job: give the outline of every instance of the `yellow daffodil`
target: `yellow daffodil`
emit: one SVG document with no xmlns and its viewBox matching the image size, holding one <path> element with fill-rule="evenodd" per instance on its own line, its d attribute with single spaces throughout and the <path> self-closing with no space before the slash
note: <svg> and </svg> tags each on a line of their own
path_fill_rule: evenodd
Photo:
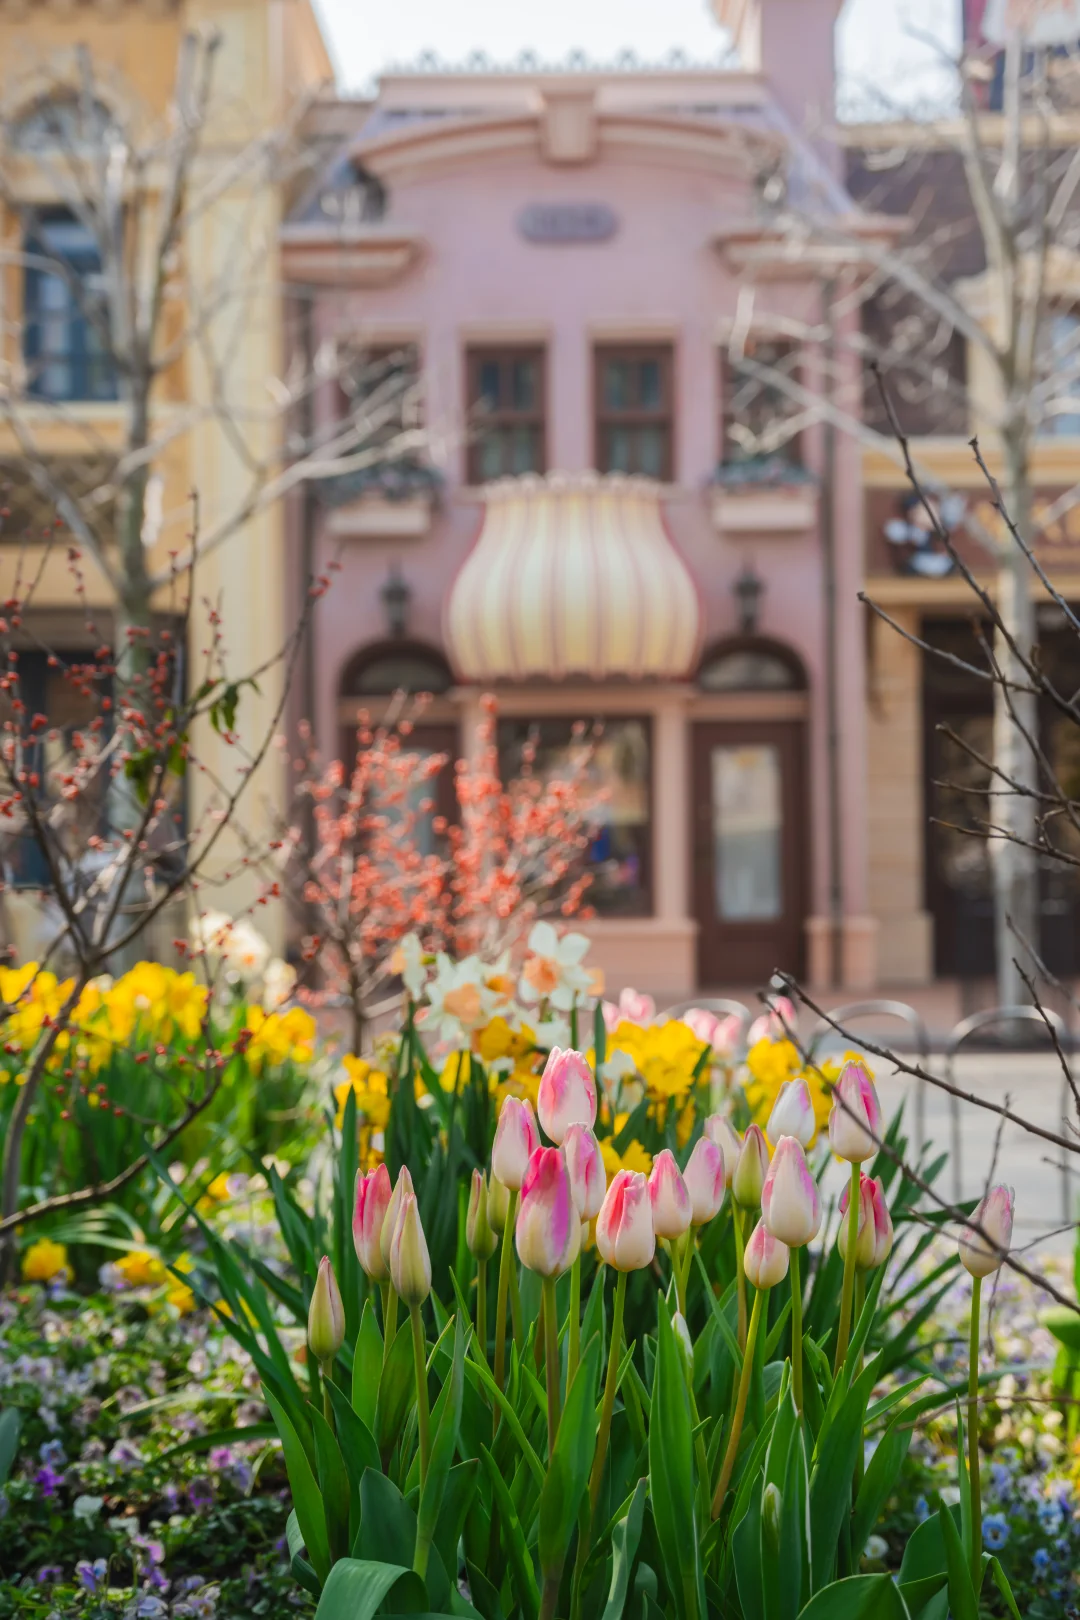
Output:
<svg viewBox="0 0 1080 1620">
<path fill-rule="evenodd" d="M 333 1093 L 337 1107 L 335 1125 L 339 1129 L 343 1126 L 345 1105 L 350 1091 L 355 1095 L 358 1122 L 362 1128 L 383 1130 L 388 1122 L 390 1111 L 389 1085 L 386 1073 L 373 1067 L 368 1060 L 347 1053 L 341 1061 L 349 1078 L 335 1085 Z"/>
<path fill-rule="evenodd" d="M 124 1255 L 114 1263 L 115 1272 L 122 1278 L 125 1286 L 133 1288 L 159 1285 L 167 1279 L 168 1271 L 160 1258 L 145 1250 L 133 1250 Z"/>
<path fill-rule="evenodd" d="M 47 1282 L 61 1276 L 66 1279 L 70 1274 L 67 1262 L 67 1251 L 64 1245 L 44 1237 L 32 1243 L 23 1256 L 21 1270 L 23 1281 Z"/>
</svg>

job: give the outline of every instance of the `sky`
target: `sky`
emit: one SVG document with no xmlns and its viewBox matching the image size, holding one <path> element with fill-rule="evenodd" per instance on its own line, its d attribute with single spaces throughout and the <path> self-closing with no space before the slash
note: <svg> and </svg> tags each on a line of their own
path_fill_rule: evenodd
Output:
<svg viewBox="0 0 1080 1620">
<path fill-rule="evenodd" d="M 457 64 L 475 50 L 482 50 L 497 64 L 531 48 L 541 60 L 559 60 L 578 48 L 597 61 L 611 61 L 622 49 L 633 49 L 642 60 L 660 60 L 675 48 L 698 61 L 716 61 L 725 41 L 706 0 L 500 0 L 316 0 L 336 57 L 342 88 L 362 90 L 384 66 L 413 61 L 426 48 Z M 845 0 L 838 38 L 839 67 L 847 101 L 880 91 L 890 97 L 922 97 L 932 84 L 933 50 L 915 36 L 926 33 L 955 45 L 960 0 Z"/>
</svg>

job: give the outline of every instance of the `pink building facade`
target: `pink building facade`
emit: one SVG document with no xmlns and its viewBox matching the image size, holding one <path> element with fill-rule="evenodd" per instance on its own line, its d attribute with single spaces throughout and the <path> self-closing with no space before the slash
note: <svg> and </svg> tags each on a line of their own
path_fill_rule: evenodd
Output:
<svg viewBox="0 0 1080 1620">
<path fill-rule="evenodd" d="M 774 247 L 767 212 L 776 187 L 799 187 L 821 207 L 845 208 L 826 143 L 812 133 L 815 110 L 831 107 L 834 0 L 749 0 L 739 11 L 742 68 L 390 73 L 285 227 L 286 277 L 308 302 L 312 345 L 352 345 L 366 366 L 415 367 L 425 443 L 416 477 L 363 475 L 294 510 L 294 534 L 305 569 L 340 564 L 333 589 L 320 604 L 309 663 L 310 703 L 323 753 L 343 747 L 355 718 L 400 684 L 436 692 L 424 735 L 431 746 L 467 749 L 484 692 L 497 694 L 508 766 L 530 731 L 555 769 L 573 721 L 599 722 L 607 822 L 594 848 L 594 956 L 613 990 L 626 983 L 670 995 L 759 982 L 776 966 L 849 987 L 876 981 L 876 925 L 867 903 L 864 620 L 860 604 L 862 495 L 857 445 L 798 412 L 799 390 L 839 389 L 849 410 L 859 382 L 839 371 L 828 341 L 829 268 Z M 789 367 L 795 385 L 782 398 L 752 370 L 755 354 Z M 335 384 L 316 403 L 322 432 L 348 404 Z M 822 344 L 788 336 L 811 327 Z"/>
</svg>

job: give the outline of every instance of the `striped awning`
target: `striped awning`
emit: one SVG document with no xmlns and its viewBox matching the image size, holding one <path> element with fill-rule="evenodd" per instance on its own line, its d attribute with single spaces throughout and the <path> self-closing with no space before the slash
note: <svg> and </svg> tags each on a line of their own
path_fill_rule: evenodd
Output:
<svg viewBox="0 0 1080 1620">
<path fill-rule="evenodd" d="M 679 678 L 694 666 L 703 621 L 696 585 L 665 529 L 659 486 L 645 479 L 589 474 L 506 479 L 485 487 L 486 508 L 480 534 L 450 590 L 446 608 L 446 641 L 461 679 Z"/>
</svg>

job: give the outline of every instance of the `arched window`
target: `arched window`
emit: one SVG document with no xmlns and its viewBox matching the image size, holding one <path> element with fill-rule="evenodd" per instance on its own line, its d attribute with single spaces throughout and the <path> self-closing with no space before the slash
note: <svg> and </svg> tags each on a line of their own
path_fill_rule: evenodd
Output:
<svg viewBox="0 0 1080 1620">
<path fill-rule="evenodd" d="M 806 678 L 802 665 L 796 654 L 782 645 L 759 638 L 746 638 L 726 642 L 709 650 L 700 666 L 697 679 L 700 689 L 707 692 L 753 691 L 790 691 L 806 689 Z"/>
<path fill-rule="evenodd" d="M 14 149 L 26 153 L 83 149 L 100 146 L 110 139 L 117 126 L 115 117 L 108 107 L 95 97 L 87 101 L 69 89 L 60 89 L 56 94 L 40 96 L 10 127 L 9 139 Z"/>
<path fill-rule="evenodd" d="M 388 696 L 396 692 L 441 694 L 446 692 L 454 682 L 447 661 L 438 651 L 423 644 L 392 641 L 366 648 L 354 656 L 344 671 L 340 685 L 341 696 L 362 698 Z"/>
</svg>

